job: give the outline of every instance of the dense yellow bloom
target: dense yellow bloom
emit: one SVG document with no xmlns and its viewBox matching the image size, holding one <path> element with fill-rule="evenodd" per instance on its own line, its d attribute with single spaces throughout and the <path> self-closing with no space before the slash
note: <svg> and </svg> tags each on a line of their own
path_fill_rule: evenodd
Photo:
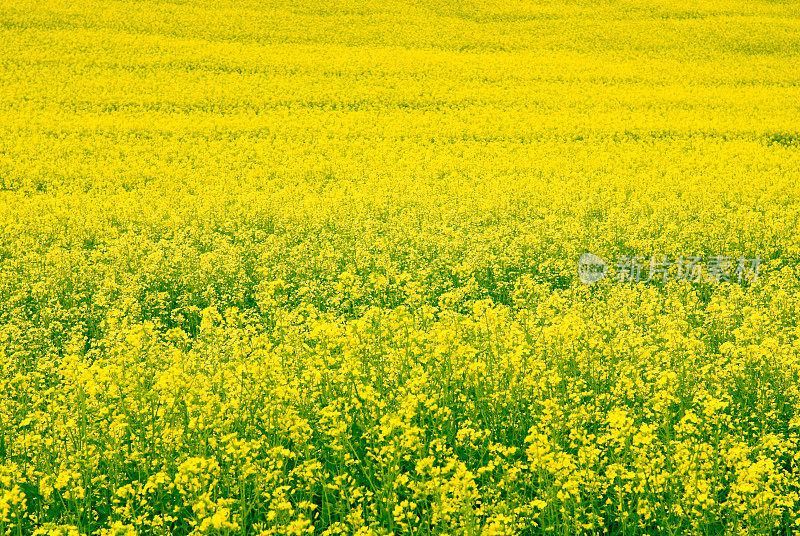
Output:
<svg viewBox="0 0 800 536">
<path fill-rule="evenodd" d="M 793 534 L 800 531 L 800 230 L 800 160 L 797 2 L 735 1 L 576 2 L 187 0 L 181 2 L 25 0 L 0 4 L 0 534 L 70 536 L 262 535 Z M 576 260 L 586 251 L 612 261 L 622 256 L 761 256 L 758 282 L 577 282 Z"/>
</svg>

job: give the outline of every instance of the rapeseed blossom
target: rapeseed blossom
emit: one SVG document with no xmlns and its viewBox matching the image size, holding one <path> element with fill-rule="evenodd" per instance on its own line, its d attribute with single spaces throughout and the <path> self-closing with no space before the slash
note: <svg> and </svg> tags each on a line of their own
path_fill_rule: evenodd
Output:
<svg viewBox="0 0 800 536">
<path fill-rule="evenodd" d="M 800 270 L 800 170 L 797 5 L 736 0 L 656 2 L 316 2 L 82 2 L 25 0 L 0 7 L 0 534 L 45 536 L 288 535 L 789 534 L 800 532 Z M 763 259 L 758 281 L 601 281 L 586 287 L 577 280 L 576 260 L 587 251 L 604 257 L 720 255 Z"/>
</svg>

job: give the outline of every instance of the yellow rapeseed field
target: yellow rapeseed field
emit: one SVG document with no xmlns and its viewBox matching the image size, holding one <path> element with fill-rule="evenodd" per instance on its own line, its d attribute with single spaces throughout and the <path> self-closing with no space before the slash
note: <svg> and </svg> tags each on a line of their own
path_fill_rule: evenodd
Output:
<svg viewBox="0 0 800 536">
<path fill-rule="evenodd" d="M 0 0 L 0 534 L 20 536 L 247 535 L 259 536 L 744 535 L 800 535 L 800 2 L 793 0 L 482 1 L 478 0 Z M 606 278 L 587 286 L 578 279 L 578 258 L 590 252 L 607 262 Z M 701 257 L 701 280 L 679 278 L 680 260 Z M 642 279 L 625 278 L 624 258 L 639 257 Z M 728 258 L 729 277 L 712 277 L 715 256 Z M 664 256 L 672 263 L 666 279 L 649 263 Z"/>
</svg>

